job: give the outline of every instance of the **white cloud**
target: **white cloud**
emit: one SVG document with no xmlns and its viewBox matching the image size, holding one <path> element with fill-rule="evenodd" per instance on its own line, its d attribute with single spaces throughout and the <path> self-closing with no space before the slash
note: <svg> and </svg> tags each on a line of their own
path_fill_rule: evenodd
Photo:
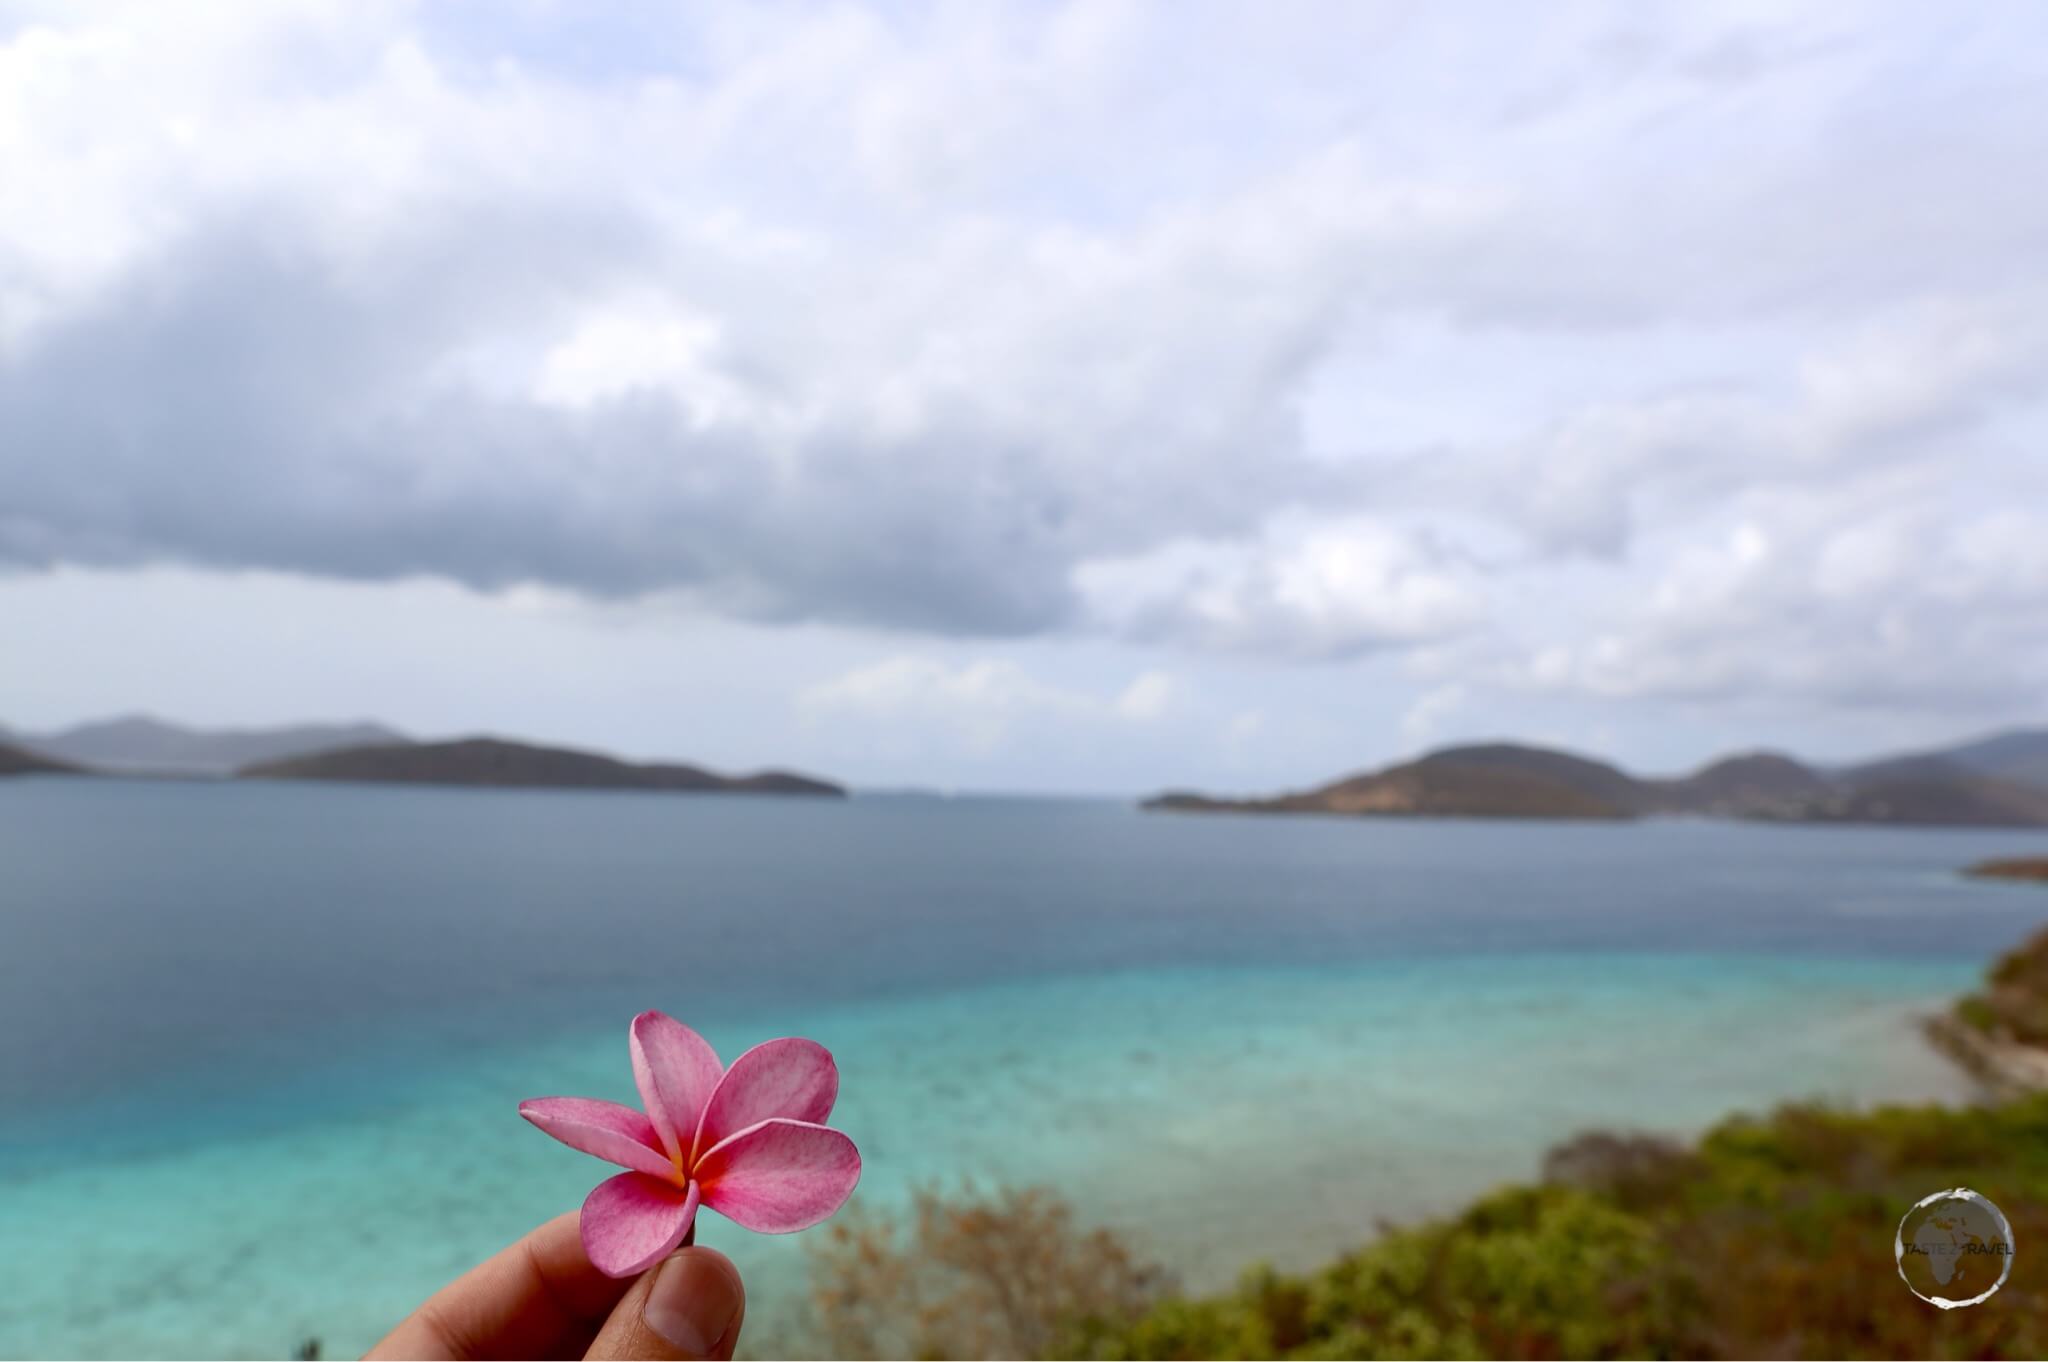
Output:
<svg viewBox="0 0 2048 1362">
<path fill-rule="evenodd" d="M 658 300 L 647 306 L 610 309 L 584 317 L 542 355 L 533 383 L 533 396 L 545 404 L 582 410 L 643 395 L 674 402 L 685 412 L 692 427 L 701 428 L 746 416 L 749 395 L 723 373 L 719 359 L 720 331 L 715 322 Z"/>
<path fill-rule="evenodd" d="M 850 720 L 863 724 L 899 725 L 922 732 L 942 731 L 965 752 L 986 756 L 1035 734 L 1056 733 L 1064 740 L 1076 732 L 1100 732 L 1120 726 L 1148 725 L 1170 712 L 1181 692 L 1173 677 L 1156 670 L 1142 672 L 1119 690 L 1102 694 L 1039 680 L 1012 659 L 989 658 L 953 663 L 922 655 L 898 655 L 858 667 L 800 690 L 795 701 L 800 714 L 810 723 Z"/>
<path fill-rule="evenodd" d="M 2048 688 L 2048 642 L 2038 626 L 2039 603 L 2048 597 L 2048 541 L 2033 511 L 2014 507 L 1966 509 L 1949 502 L 1943 488 L 1921 484 L 1920 496 L 1802 493 L 1752 498 L 1736 522 L 1690 535 L 1638 596 L 1584 635 L 1541 647 L 1520 672 L 1520 680 L 1544 689 L 1578 690 L 1614 699 L 1677 698 L 1747 704 L 1794 698 L 1825 706 L 1923 707 L 1962 716 L 2029 713 Z"/>
<path fill-rule="evenodd" d="M 1440 738 L 1445 720 L 1465 703 L 1470 688 L 1462 682 L 1452 682 L 1431 687 L 1419 696 L 1402 717 L 1401 736 L 1413 745 L 1425 744 Z"/>
<path fill-rule="evenodd" d="M 1172 676 L 1162 671 L 1152 670 L 1140 674 L 1119 694 L 1115 702 L 1116 711 L 1124 717 L 1139 721 L 1156 720 L 1168 712 L 1174 704 L 1178 687 Z"/>
<path fill-rule="evenodd" d="M 1429 534 L 1357 518 L 1335 520 L 1289 514 L 1275 519 L 1256 542 L 1179 541 L 1137 558 L 1082 563 L 1076 570 L 1076 584 L 1096 617 L 1131 635 L 1217 649 L 1326 658 L 1436 638 L 1473 626 L 1484 613 L 1476 569 Z"/>
</svg>

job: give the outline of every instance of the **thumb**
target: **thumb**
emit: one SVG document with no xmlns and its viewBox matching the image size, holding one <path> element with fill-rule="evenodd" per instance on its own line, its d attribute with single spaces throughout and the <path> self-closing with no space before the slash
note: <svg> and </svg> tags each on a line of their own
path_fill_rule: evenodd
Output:
<svg viewBox="0 0 2048 1362">
<path fill-rule="evenodd" d="M 707 1247 L 685 1247 L 643 1274 L 616 1305 L 586 1354 L 587 1359 L 646 1359 L 661 1362 L 712 1360 L 724 1362 L 732 1357 L 744 1315 L 746 1295 L 736 1267 L 722 1254 Z"/>
</svg>

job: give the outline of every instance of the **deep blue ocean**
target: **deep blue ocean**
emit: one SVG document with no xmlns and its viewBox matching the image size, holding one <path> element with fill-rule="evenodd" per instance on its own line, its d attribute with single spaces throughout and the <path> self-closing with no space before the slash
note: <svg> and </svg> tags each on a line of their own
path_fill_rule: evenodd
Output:
<svg viewBox="0 0 2048 1362">
<path fill-rule="evenodd" d="M 1396 1220 L 1447 1209 L 1498 1180 L 1533 1174 L 1547 1144 L 1592 1124 L 1691 1132 L 1729 1112 L 1809 1095 L 1850 1102 L 1962 1098 L 1968 1088 L 1919 1038 L 1914 1019 L 1974 984 L 1986 962 L 2048 917 L 2048 894 L 1958 878 L 1968 861 L 2042 850 L 2042 837 L 2010 832 L 1776 827 L 1680 821 L 1617 825 L 1148 815 L 1109 801 L 874 796 L 840 802 L 633 794 L 21 778 L 0 789 L 0 1355 L 276 1355 L 315 1335 L 331 1356 L 359 1353 L 434 1286 L 584 1194 L 606 1169 L 527 1128 L 515 1103 L 545 1093 L 632 1098 L 624 1029 L 634 1011 L 659 1006 L 701 1029 L 727 1057 L 770 1035 L 806 1034 L 835 1050 L 844 1076 L 839 1113 L 867 1160 L 859 1201 L 886 1212 L 922 1181 L 1045 1182 L 1204 1285 L 1259 1257 L 1305 1265 Z M 702 1237 L 732 1253 L 749 1276 L 752 1349 L 792 1336 L 804 1283 L 801 1244 L 756 1238 L 707 1216 Z"/>
</svg>

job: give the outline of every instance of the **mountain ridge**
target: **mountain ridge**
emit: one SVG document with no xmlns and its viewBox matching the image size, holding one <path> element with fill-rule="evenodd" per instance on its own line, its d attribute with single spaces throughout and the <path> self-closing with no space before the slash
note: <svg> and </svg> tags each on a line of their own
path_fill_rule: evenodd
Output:
<svg viewBox="0 0 2048 1362">
<path fill-rule="evenodd" d="M 1875 768 L 1903 769 L 1941 763 L 2000 779 L 2048 788 L 2048 729 L 2017 728 L 2000 730 L 1945 747 L 1907 752 L 1845 768 L 1849 774 L 1867 773 Z"/>
<path fill-rule="evenodd" d="M 318 722 L 260 727 L 203 728 L 173 723 L 142 712 L 80 723 L 49 733 L 0 733 L 0 740 L 60 762 L 103 771 L 191 775 L 228 775 L 241 766 L 348 746 L 411 741 L 404 733 L 376 721 Z"/>
</svg>

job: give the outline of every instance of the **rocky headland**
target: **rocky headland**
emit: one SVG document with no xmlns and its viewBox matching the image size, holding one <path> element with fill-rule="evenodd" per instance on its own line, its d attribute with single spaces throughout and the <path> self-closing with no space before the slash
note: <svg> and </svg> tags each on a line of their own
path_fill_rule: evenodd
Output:
<svg viewBox="0 0 2048 1362">
<path fill-rule="evenodd" d="M 2048 857 L 2031 857 L 1988 860 L 1969 867 L 1965 873 L 1974 878 L 2007 879 L 2048 883 Z"/>
<path fill-rule="evenodd" d="M 81 774 L 81 768 L 10 744 L 0 743 L 0 776 L 40 774 Z"/>
</svg>

